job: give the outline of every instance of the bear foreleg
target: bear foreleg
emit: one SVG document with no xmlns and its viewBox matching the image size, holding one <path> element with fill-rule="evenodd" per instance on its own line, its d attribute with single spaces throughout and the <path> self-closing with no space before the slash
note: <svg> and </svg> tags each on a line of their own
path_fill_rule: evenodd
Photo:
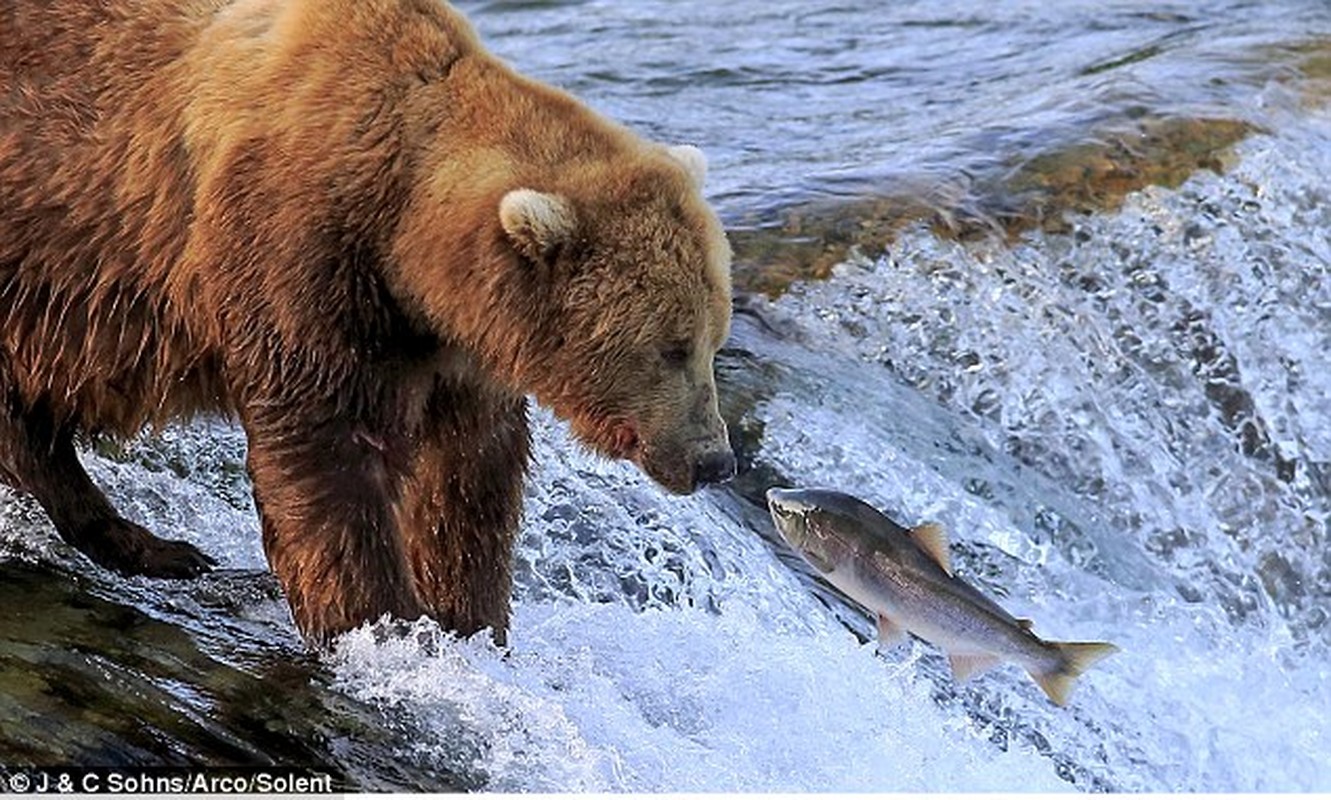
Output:
<svg viewBox="0 0 1331 800">
<path fill-rule="evenodd" d="M 279 405 L 242 415 L 249 441 L 248 464 L 263 531 L 263 543 L 270 564 L 284 589 L 297 627 L 311 644 L 324 645 L 339 634 L 387 614 L 409 621 L 428 612 L 415 593 L 393 513 L 403 472 L 394 455 L 406 447 L 400 436 L 391 436 L 372 427 L 335 416 L 320 418 L 316 409 L 288 408 Z"/>
<path fill-rule="evenodd" d="M 499 646 L 506 644 L 512 585 L 512 556 L 523 500 L 523 485 L 530 448 L 525 398 L 454 389 L 437 391 L 404 485 L 399 514 L 402 536 L 417 592 L 441 627 L 465 636 L 488 628 Z"/>
</svg>

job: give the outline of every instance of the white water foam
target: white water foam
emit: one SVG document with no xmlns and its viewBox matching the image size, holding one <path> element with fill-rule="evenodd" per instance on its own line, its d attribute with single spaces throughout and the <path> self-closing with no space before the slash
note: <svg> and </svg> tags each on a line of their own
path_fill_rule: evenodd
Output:
<svg viewBox="0 0 1331 800">
<path fill-rule="evenodd" d="M 1089 673 L 1069 715 L 1031 706 L 1020 711 L 1078 764 L 1090 765 L 1114 787 L 1126 790 L 1326 791 L 1331 784 L 1331 704 L 1326 700 L 1328 499 L 1324 485 L 1331 399 L 1331 238 L 1324 175 L 1331 171 L 1331 116 L 1324 111 L 1242 145 L 1240 165 L 1228 176 L 1197 175 L 1177 191 L 1152 188 L 1130 197 L 1119 213 L 1080 220 L 1075 237 L 1032 236 L 1016 247 L 945 243 L 922 231 L 906 235 L 885 259 L 844 265 L 830 283 L 800 285 L 770 309 L 828 357 L 883 366 L 881 380 L 909 383 L 989 446 L 1004 466 L 1017 465 L 1074 492 L 1071 524 L 1054 533 L 1024 526 L 985 487 L 1012 477 L 962 473 L 907 446 L 884 421 L 895 410 L 864 402 L 866 377 L 827 407 L 811 409 L 801 394 L 776 396 L 762 410 L 767 458 L 800 483 L 832 483 L 856 492 L 911 521 L 937 516 L 950 525 L 977 581 L 1010 594 L 1004 604 L 1035 619 L 1042 635 L 1108 636 L 1125 650 Z M 1131 583 L 1123 567 L 1135 559 L 1150 580 Z"/>
<path fill-rule="evenodd" d="M 361 629 L 345 637 L 339 650 L 338 673 L 343 686 L 361 699 L 410 707 L 423 728 L 419 747 L 440 761 L 451 761 L 460 748 L 473 754 L 467 767 L 486 776 L 486 789 L 512 791 L 793 791 L 1057 790 L 1063 787 L 1048 762 L 1029 750 L 1001 753 L 935 706 L 924 683 L 910 679 L 910 667 L 890 667 L 843 629 L 797 631 L 774 629 L 742 607 L 717 615 L 697 609 L 631 609 L 619 604 L 544 603 L 518 606 L 507 658 L 482 641 L 459 641 L 443 636 L 431 623 L 418 623 L 417 637 L 378 643 L 371 629 Z"/>
</svg>

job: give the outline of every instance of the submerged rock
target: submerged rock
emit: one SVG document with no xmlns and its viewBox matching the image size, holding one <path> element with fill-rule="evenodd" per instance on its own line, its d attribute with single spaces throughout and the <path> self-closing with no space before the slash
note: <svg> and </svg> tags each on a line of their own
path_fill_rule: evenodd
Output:
<svg viewBox="0 0 1331 800">
<path fill-rule="evenodd" d="M 964 240 L 991 235 L 1011 238 L 1033 229 L 1062 233 L 1072 230 L 1067 215 L 1116 210 L 1128 194 L 1151 185 L 1176 187 L 1198 170 L 1223 171 L 1233 146 L 1259 128 L 1239 119 L 1170 117 L 1141 112 L 1137 118 L 1122 120 L 1082 141 L 1062 142 L 1035 154 L 1016 154 L 1007 161 L 988 165 L 988 175 L 957 190 L 940 183 L 931 185 L 917 179 L 880 194 L 821 199 L 781 211 L 776 222 L 730 232 L 735 255 L 735 286 L 742 291 L 777 297 L 794 281 L 827 278 L 835 267 L 860 252 L 871 256 L 886 249 L 908 225 L 925 224 L 939 237 Z"/>
<path fill-rule="evenodd" d="M 416 766 L 396 751 L 403 745 L 385 715 L 329 688 L 325 669 L 314 659 L 279 643 L 231 642 L 226 645 L 243 667 L 213 654 L 206 619 L 161 619 L 136 607 L 101 598 L 91 579 L 20 561 L 0 561 L 0 724 L 0 763 L 12 768 L 67 765 L 236 767 L 301 766 L 330 774 L 340 790 L 397 790 L 467 788 L 464 781 Z M 225 570 L 198 582 L 200 600 L 266 595 L 267 574 Z"/>
</svg>

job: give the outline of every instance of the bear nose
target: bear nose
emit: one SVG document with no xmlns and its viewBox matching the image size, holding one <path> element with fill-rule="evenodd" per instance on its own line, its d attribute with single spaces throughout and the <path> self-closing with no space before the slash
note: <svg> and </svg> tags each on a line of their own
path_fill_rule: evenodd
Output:
<svg viewBox="0 0 1331 800">
<path fill-rule="evenodd" d="M 705 454 L 695 466 L 695 483 L 700 484 L 723 483 L 734 477 L 737 469 L 737 461 L 732 451 L 728 450 L 716 451 Z"/>
</svg>

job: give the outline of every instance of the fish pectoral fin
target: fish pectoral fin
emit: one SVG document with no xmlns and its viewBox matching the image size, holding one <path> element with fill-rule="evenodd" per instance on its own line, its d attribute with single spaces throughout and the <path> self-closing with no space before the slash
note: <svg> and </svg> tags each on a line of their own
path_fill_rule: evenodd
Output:
<svg viewBox="0 0 1331 800">
<path fill-rule="evenodd" d="M 800 554 L 803 559 L 817 570 L 820 574 L 825 575 L 829 574 L 833 571 L 835 566 L 830 560 L 815 552 L 801 551 Z"/>
<path fill-rule="evenodd" d="M 950 653 L 948 657 L 952 672 L 955 679 L 963 682 L 977 674 L 998 665 L 1003 660 L 998 656 L 987 653 Z"/>
<path fill-rule="evenodd" d="M 906 638 L 906 630 L 882 613 L 877 613 L 877 632 L 879 645 L 884 648 L 894 646 Z"/>
<path fill-rule="evenodd" d="M 948 535 L 941 524 L 934 522 L 928 522 L 920 525 L 910 530 L 910 536 L 917 546 L 934 560 L 944 571 L 947 575 L 952 576 L 953 572 L 951 564 Z"/>
</svg>

